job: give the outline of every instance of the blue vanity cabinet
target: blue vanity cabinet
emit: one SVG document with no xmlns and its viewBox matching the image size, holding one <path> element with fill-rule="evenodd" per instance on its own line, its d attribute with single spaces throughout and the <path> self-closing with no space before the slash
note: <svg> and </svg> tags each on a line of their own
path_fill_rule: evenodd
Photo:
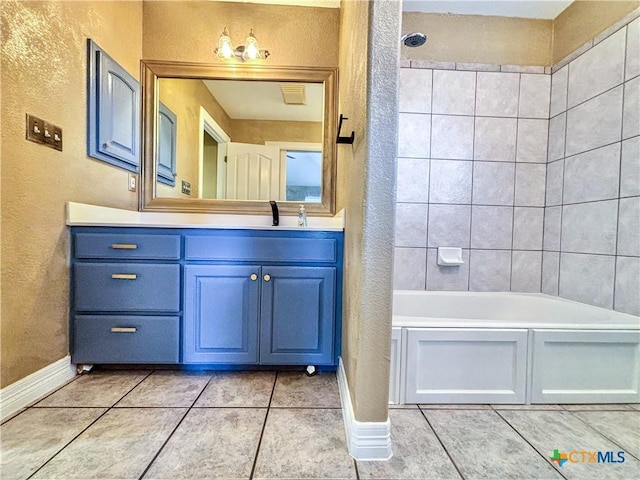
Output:
<svg viewBox="0 0 640 480">
<path fill-rule="evenodd" d="M 73 364 L 103 363 L 196 365 L 202 368 L 308 365 L 335 367 L 339 358 L 343 233 L 306 230 L 283 230 L 87 227 L 73 227 L 71 231 L 71 351 Z"/>
<path fill-rule="evenodd" d="M 339 352 L 340 295 L 342 268 L 342 232 L 219 230 L 197 232 L 185 235 L 185 257 L 184 330 L 183 353 L 185 363 L 220 363 L 274 365 L 303 365 L 336 366 Z"/>
<path fill-rule="evenodd" d="M 184 269 L 185 289 L 184 318 L 184 363 L 213 363 L 258 364 L 258 338 L 260 266 L 250 265 L 186 265 Z"/>
<path fill-rule="evenodd" d="M 261 303 L 261 325 L 260 364 L 291 365 L 325 365 L 333 363 L 335 312 L 336 267 L 269 266 L 263 268 Z"/>
<path fill-rule="evenodd" d="M 73 228 L 72 232 L 71 309 L 71 350 L 73 363 L 80 364 L 107 363 L 158 363 L 177 364 L 180 359 L 181 270 L 179 261 L 181 254 L 181 238 L 179 234 L 168 232 L 143 232 L 130 229 L 95 229 Z"/>
</svg>

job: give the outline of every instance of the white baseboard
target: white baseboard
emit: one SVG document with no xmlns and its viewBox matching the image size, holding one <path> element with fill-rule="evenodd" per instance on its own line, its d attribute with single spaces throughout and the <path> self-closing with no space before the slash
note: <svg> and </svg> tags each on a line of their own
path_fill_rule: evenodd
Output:
<svg viewBox="0 0 640 480">
<path fill-rule="evenodd" d="M 392 452 L 390 432 L 390 422 L 388 419 L 384 422 L 361 422 L 355 419 L 354 413 L 343 363 L 340 357 L 337 376 L 347 440 L 348 450 L 351 456 L 357 460 L 379 461 L 388 460 L 392 457 Z"/>
<path fill-rule="evenodd" d="M 71 364 L 71 357 L 67 356 L 0 390 L 0 419 L 4 419 L 37 400 L 53 390 L 63 385 L 76 375 L 75 366 Z"/>
</svg>

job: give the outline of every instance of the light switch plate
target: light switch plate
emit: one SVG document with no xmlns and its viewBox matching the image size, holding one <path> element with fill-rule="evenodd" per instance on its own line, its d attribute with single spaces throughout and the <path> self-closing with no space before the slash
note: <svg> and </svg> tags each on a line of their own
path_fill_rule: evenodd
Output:
<svg viewBox="0 0 640 480">
<path fill-rule="evenodd" d="M 26 114 L 26 139 L 38 143 L 44 143 L 44 121 L 39 118 L 29 114 Z"/>
<path fill-rule="evenodd" d="M 128 178 L 128 190 L 134 193 L 137 189 L 137 175 L 133 174 L 134 173 L 129 173 Z"/>
</svg>

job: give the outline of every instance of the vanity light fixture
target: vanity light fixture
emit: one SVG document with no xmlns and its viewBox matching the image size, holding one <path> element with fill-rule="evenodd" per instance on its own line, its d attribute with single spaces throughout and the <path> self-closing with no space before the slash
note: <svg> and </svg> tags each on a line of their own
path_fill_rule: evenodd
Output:
<svg viewBox="0 0 640 480">
<path fill-rule="evenodd" d="M 235 59 L 242 62 L 266 59 L 271 53 L 267 50 L 260 50 L 257 40 L 251 28 L 244 45 L 239 45 L 234 50 L 227 28 L 225 27 L 219 39 L 218 47 L 215 51 L 218 58 L 224 60 L 228 60 Z"/>
</svg>

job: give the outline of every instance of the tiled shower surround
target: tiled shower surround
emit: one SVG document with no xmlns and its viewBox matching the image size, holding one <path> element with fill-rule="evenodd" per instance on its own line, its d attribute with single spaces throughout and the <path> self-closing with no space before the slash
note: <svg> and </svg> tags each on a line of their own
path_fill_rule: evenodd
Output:
<svg viewBox="0 0 640 480">
<path fill-rule="evenodd" d="M 639 158 L 640 20 L 633 21 L 550 75 L 540 67 L 521 67 L 520 73 L 512 67 L 481 65 L 414 65 L 400 70 L 400 107 L 394 287 L 398 289 L 541 292 L 640 315 L 640 162 Z M 459 267 L 437 267 L 437 246 L 463 247 L 464 264 Z"/>
</svg>

